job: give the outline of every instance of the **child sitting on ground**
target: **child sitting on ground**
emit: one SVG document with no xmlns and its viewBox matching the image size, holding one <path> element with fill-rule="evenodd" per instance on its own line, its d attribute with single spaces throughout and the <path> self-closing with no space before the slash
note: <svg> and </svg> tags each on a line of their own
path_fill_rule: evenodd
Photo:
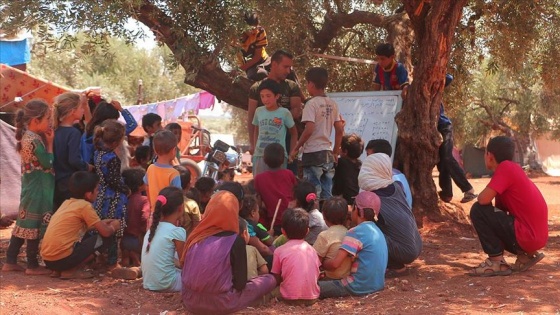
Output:
<svg viewBox="0 0 560 315">
<path fill-rule="evenodd" d="M 206 206 L 215 190 L 216 184 L 215 180 L 209 177 L 201 177 L 196 181 L 195 186 L 199 193 L 200 197 L 199 206 L 201 214 L 204 214 Z"/>
<path fill-rule="evenodd" d="M 186 229 L 187 235 L 200 223 L 201 216 L 198 203 L 194 200 L 189 198 L 187 195 L 191 189 L 190 185 L 191 181 L 191 175 L 190 171 L 186 168 L 177 164 L 174 168 L 178 171 L 180 175 L 181 183 L 184 195 L 184 214 L 179 225 Z"/>
<path fill-rule="evenodd" d="M 247 221 L 248 225 L 248 233 L 250 238 L 247 244 L 254 246 L 267 261 L 267 262 L 271 267 L 273 252 L 270 247 L 272 245 L 273 239 L 271 235 L 267 232 L 266 228 L 259 223 L 259 208 L 255 196 L 244 196 L 241 207 L 239 211 L 239 216 Z"/>
<path fill-rule="evenodd" d="M 274 235 L 281 235 L 281 221 L 283 214 L 289 203 L 293 198 L 293 187 L 296 185 L 297 181 L 292 171 L 280 167 L 284 164 L 284 148 L 279 143 L 273 143 L 266 146 L 264 150 L 264 162 L 269 169 L 255 176 L 254 181 L 255 190 L 262 200 L 267 211 L 267 215 L 260 220 L 268 227 L 274 226 Z M 279 201 L 281 200 L 275 222 L 271 222 L 274 216 L 275 211 Z"/>
<path fill-rule="evenodd" d="M 167 130 L 163 130 L 156 133 L 153 137 L 153 148 L 157 157 L 154 163 L 153 163 L 148 167 L 144 181 L 146 184 L 147 195 L 150 202 L 152 213 L 154 210 L 157 196 L 162 189 L 169 186 L 181 188 L 181 180 L 178 171 L 174 169 L 171 163 L 175 157 L 175 155 L 177 140 L 174 134 Z"/>
<path fill-rule="evenodd" d="M 110 243 L 114 242 L 113 236 L 120 227 L 120 221 L 116 219 L 109 219 L 101 220 L 97 214 L 91 203 L 95 200 L 98 190 L 99 178 L 96 174 L 84 171 L 77 171 L 69 178 L 69 186 L 71 198 L 65 201 L 51 219 L 41 245 L 41 255 L 47 268 L 54 271 L 53 276 L 59 276 L 63 279 L 82 279 L 94 277 L 91 273 L 79 270 L 83 265 L 95 257 L 97 253 L 109 247 Z M 85 232 L 94 229 L 99 233 L 91 236 Z"/>
<path fill-rule="evenodd" d="M 142 246 L 142 242 L 146 233 L 148 226 L 148 221 L 151 213 L 148 198 L 142 194 L 145 190 L 145 185 L 143 181 L 145 174 L 145 170 L 139 167 L 124 170 L 122 174 L 125 184 L 130 188 L 131 192 L 128 198 L 127 209 L 127 226 L 124 231 L 121 241 L 121 247 L 122 255 L 121 262 L 123 266 L 140 266 L 140 258 Z"/>
<path fill-rule="evenodd" d="M 316 207 L 317 196 L 316 193 L 316 187 L 310 182 L 306 181 L 302 181 L 295 186 L 294 190 L 294 194 L 296 202 L 296 207 L 300 207 L 309 213 L 309 233 L 305 236 L 305 240 L 311 245 L 314 244 L 319 234 L 320 233 L 328 228 L 320 211 Z"/>
<path fill-rule="evenodd" d="M 388 258 L 387 244 L 383 234 L 375 222 L 381 206 L 381 201 L 375 193 L 367 191 L 363 191 L 356 196 L 354 205 L 351 214 L 352 222 L 357 225 L 347 232 L 335 258 L 323 260 L 323 268 L 328 271 L 339 270 L 348 257 L 352 258 L 353 264 L 348 276 L 340 280 L 319 281 L 320 298 L 339 297 L 354 295 L 360 296 L 369 294 L 384 289 L 385 274 Z"/>
<path fill-rule="evenodd" d="M 146 235 L 143 243 L 142 256 L 143 287 L 147 290 L 169 292 L 181 292 L 181 271 L 178 267 L 178 261 L 175 257 L 181 255 L 186 238 L 186 233 L 184 228 L 175 225 L 178 220 L 184 215 L 183 204 L 184 199 L 182 190 L 176 187 L 167 187 L 160 191 L 156 199 L 156 203 L 150 230 Z"/>
<path fill-rule="evenodd" d="M 249 245 L 248 223 L 244 218 L 239 218 L 239 235 L 244 239 L 246 243 L 247 259 L 247 282 L 259 275 L 263 275 L 269 273 L 266 260 L 262 257 L 258 250 L 253 246 Z"/>
<path fill-rule="evenodd" d="M 345 199 L 348 204 L 352 204 L 354 198 L 359 192 L 358 177 L 362 162 L 359 158 L 364 150 L 362 139 L 357 135 L 353 133 L 353 134 L 343 136 L 341 144 L 341 154 L 335 169 L 333 181 L 332 195 L 337 196 L 341 195 Z"/>
<path fill-rule="evenodd" d="M 348 230 L 344 225 L 346 223 L 348 215 L 348 203 L 341 197 L 333 197 L 324 202 L 322 209 L 326 224 L 329 228 L 319 234 L 316 241 L 313 246 L 322 261 L 333 259 L 336 257 L 341 246 L 343 240 Z M 326 278 L 321 280 L 327 280 L 342 279 L 349 275 L 352 263 L 351 257 L 347 256 L 343 261 L 339 267 L 333 270 L 326 270 L 325 272 Z"/>
<path fill-rule="evenodd" d="M 297 304 L 310 305 L 316 302 L 320 292 L 317 283 L 320 273 L 319 268 L 321 264 L 315 251 L 304 239 L 309 230 L 309 214 L 303 209 L 295 208 L 297 209 L 287 209 L 282 218 L 282 233 L 286 235 L 289 240 L 282 246 L 275 251 L 271 273 L 276 277 L 278 283 L 280 283 L 280 292 L 282 299 L 291 304 Z"/>
<path fill-rule="evenodd" d="M 511 274 L 513 270 L 517 272 L 522 272 L 526 271 L 544 258 L 544 254 L 537 251 L 545 246 L 548 238 L 548 210 L 546 202 L 538 188 L 527 176 L 522 168 L 512 160 L 514 155 L 515 145 L 511 138 L 503 136 L 498 136 L 489 141 L 486 149 L 485 158 L 486 167 L 494 172 L 492 178 L 485 189 L 478 196 L 478 201 L 471 208 L 470 215 L 472 223 L 477 232 L 482 247 L 488 258 L 477 267 L 473 268 L 469 275 L 474 276 L 502 276 Z M 503 256 L 504 249 L 518 256 L 513 268 L 508 265 Z M 495 198 L 495 205 L 491 204 Z"/>
</svg>

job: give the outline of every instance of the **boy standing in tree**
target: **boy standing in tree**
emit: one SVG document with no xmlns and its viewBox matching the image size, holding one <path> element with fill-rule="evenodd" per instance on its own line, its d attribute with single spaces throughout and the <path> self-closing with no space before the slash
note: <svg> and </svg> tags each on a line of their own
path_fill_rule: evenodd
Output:
<svg viewBox="0 0 560 315">
<path fill-rule="evenodd" d="M 548 238 L 548 211 L 546 202 L 541 193 L 519 165 L 512 161 L 515 148 L 513 141 L 509 137 L 499 136 L 490 140 L 487 146 L 485 156 L 485 162 L 488 169 L 494 171 L 494 175 L 485 189 L 478 195 L 478 202 L 472 206 L 470 214 L 472 223 L 478 234 L 482 247 L 488 258 L 477 267 L 473 268 L 468 275 L 475 276 L 500 276 L 512 274 L 512 270 L 519 272 L 526 271 L 540 261 L 545 255 L 537 251 L 544 247 Z M 504 249 L 518 256 L 513 268 L 508 265 L 503 256 Z M 495 198 L 495 206 L 491 204 Z"/>
<path fill-rule="evenodd" d="M 408 72 L 402 63 L 398 63 L 395 59 L 395 50 L 392 44 L 386 43 L 382 43 L 377 46 L 375 50 L 377 63 L 375 67 L 374 74 L 373 91 L 402 90 L 401 98 L 406 99 L 408 85 L 409 87 Z"/>
<path fill-rule="evenodd" d="M 343 122 L 339 113 L 338 105 L 330 98 L 326 96 L 325 91 L 328 81 L 328 73 L 326 69 L 318 67 L 313 67 L 306 72 L 307 90 L 312 97 L 306 104 L 303 111 L 302 122 L 306 126 L 297 144 L 292 148 L 291 155 L 292 159 L 296 159 L 298 154 L 299 149 L 303 147 L 302 163 L 303 169 L 303 177 L 316 186 L 318 196 L 324 200 L 332 197 L 332 180 L 334 176 L 334 164 L 337 160 L 339 154 L 344 128 Z M 335 130 L 335 140 L 334 147 L 330 139 L 333 127 Z"/>
</svg>

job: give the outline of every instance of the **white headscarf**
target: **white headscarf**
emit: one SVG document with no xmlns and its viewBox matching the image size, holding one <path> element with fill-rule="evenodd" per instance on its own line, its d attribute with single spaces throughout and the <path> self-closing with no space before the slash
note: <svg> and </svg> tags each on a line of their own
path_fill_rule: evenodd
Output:
<svg viewBox="0 0 560 315">
<path fill-rule="evenodd" d="M 358 178 L 358 182 L 360 189 L 367 191 L 378 190 L 376 189 L 384 188 L 394 182 L 392 178 L 392 166 L 390 157 L 383 153 L 376 153 L 368 156 L 364 161 L 361 167 Z"/>
</svg>

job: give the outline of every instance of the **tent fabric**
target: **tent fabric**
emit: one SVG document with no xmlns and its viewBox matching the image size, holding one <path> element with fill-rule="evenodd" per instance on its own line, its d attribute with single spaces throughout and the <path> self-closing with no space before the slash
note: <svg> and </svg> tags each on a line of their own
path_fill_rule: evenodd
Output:
<svg viewBox="0 0 560 315">
<path fill-rule="evenodd" d="M 464 147 L 462 154 L 463 160 L 463 166 L 466 173 L 470 174 L 471 177 L 477 178 L 485 176 L 489 176 L 493 173 L 486 168 L 484 157 L 485 151 L 486 150 L 477 148 L 471 145 L 468 145 Z"/>
<path fill-rule="evenodd" d="M 162 117 L 162 125 L 165 125 L 171 122 L 175 122 L 186 112 L 191 111 L 197 113 L 201 109 L 211 108 L 215 101 L 215 96 L 206 91 L 202 91 L 197 93 L 188 95 L 172 100 L 168 100 L 154 103 L 139 105 L 123 106 L 123 108 L 127 109 L 139 124 L 139 125 L 130 135 L 137 137 L 143 137 L 147 135 L 141 126 L 142 117 L 148 113 L 155 113 Z"/>
<path fill-rule="evenodd" d="M 0 119 L 0 211 L 2 215 L 13 216 L 17 216 L 21 191 L 21 168 L 20 155 L 16 153 L 16 148 L 15 131 L 12 126 Z"/>
<path fill-rule="evenodd" d="M 547 175 L 554 176 L 560 176 L 560 141 L 552 138 L 551 134 L 547 134 L 534 139 L 534 142 L 537 154 L 537 158 L 541 165 L 543 170 Z"/>
<path fill-rule="evenodd" d="M 8 41 L 0 40 L 0 63 L 5 64 L 12 66 L 29 63 L 31 59 L 30 40 L 26 38 L 16 41 Z"/>
<path fill-rule="evenodd" d="M 51 104 L 55 96 L 70 91 L 71 89 L 58 85 L 46 80 L 38 78 L 27 73 L 4 64 L 0 64 L 0 111 L 7 112 L 13 112 L 18 109 L 17 104 L 23 104 L 32 99 L 39 98 L 44 99 L 47 103 Z M 22 103 L 17 103 L 14 101 L 16 97 L 22 97 Z"/>
</svg>

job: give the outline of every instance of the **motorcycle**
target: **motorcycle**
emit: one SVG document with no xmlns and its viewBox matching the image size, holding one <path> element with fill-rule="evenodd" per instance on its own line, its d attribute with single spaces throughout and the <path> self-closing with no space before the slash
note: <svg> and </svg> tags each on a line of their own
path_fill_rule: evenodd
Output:
<svg viewBox="0 0 560 315">
<path fill-rule="evenodd" d="M 229 169 L 229 170 L 240 171 L 242 163 L 242 156 L 239 149 L 220 140 L 217 140 L 211 148 L 204 161 L 204 165 L 202 168 L 202 176 L 213 178 L 216 182 L 218 180 L 219 173 Z"/>
</svg>

